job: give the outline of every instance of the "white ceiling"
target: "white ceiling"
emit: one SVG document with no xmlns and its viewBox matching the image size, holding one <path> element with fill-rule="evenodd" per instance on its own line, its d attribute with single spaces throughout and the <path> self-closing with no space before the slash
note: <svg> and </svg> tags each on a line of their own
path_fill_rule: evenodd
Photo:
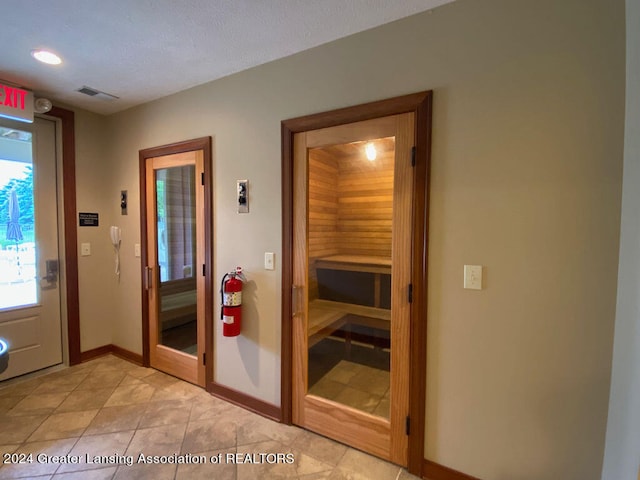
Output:
<svg viewBox="0 0 640 480">
<path fill-rule="evenodd" d="M 46 0 L 21 0 L 3 5 L 0 35 L 0 79 L 34 90 L 38 95 L 103 114 L 113 113 L 285 56 L 448 3 L 454 0 Z M 49 66 L 36 61 L 29 55 L 34 48 L 48 48 L 60 55 L 64 62 L 58 66 Z M 75 91 L 85 85 L 118 97 L 112 101 L 86 96 Z"/>
</svg>

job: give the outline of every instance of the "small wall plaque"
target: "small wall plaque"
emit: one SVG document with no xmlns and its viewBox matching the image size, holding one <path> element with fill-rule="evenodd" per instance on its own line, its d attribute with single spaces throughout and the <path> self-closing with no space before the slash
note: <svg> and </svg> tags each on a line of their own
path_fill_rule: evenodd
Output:
<svg viewBox="0 0 640 480">
<path fill-rule="evenodd" d="M 99 226 L 99 217 L 98 213 L 94 213 L 80 212 L 79 215 L 79 227 L 95 227 Z"/>
</svg>

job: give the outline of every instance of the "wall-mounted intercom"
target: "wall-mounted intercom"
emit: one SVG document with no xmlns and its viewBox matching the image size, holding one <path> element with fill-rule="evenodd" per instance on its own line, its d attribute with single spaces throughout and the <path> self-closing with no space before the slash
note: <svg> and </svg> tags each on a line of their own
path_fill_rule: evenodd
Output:
<svg viewBox="0 0 640 480">
<path fill-rule="evenodd" d="M 237 180 L 237 213 L 249 213 L 248 192 L 248 180 Z"/>
<path fill-rule="evenodd" d="M 115 256 L 115 272 L 119 278 L 120 272 L 120 255 L 121 235 L 121 231 L 120 227 L 114 226 L 110 226 L 110 236 L 112 244 L 114 248 Z"/>
<path fill-rule="evenodd" d="M 123 215 L 127 215 L 127 207 L 128 195 L 127 190 L 122 190 L 120 194 L 120 202 L 121 214 Z"/>
</svg>

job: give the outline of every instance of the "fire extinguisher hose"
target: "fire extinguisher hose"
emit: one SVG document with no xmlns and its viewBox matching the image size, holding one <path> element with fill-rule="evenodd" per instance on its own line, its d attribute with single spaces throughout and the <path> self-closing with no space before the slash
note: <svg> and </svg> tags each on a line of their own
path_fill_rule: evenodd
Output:
<svg viewBox="0 0 640 480">
<path fill-rule="evenodd" d="M 225 281 L 230 275 L 231 274 L 227 273 L 223 276 L 221 283 L 220 292 L 220 300 L 221 302 L 220 307 L 221 305 L 220 312 L 220 319 L 223 320 L 223 316 L 224 296 L 224 291 L 223 293 Z"/>
</svg>

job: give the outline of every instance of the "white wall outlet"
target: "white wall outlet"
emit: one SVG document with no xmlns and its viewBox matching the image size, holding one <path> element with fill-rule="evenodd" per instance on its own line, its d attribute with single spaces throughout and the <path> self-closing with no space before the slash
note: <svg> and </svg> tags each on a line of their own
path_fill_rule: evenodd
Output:
<svg viewBox="0 0 640 480">
<path fill-rule="evenodd" d="M 464 288 L 467 289 L 482 290 L 482 277 L 483 267 L 480 265 L 464 265 Z"/>
<path fill-rule="evenodd" d="M 275 268 L 275 254 L 272 252 L 265 252 L 264 261 L 264 266 L 265 270 L 274 270 Z"/>
<path fill-rule="evenodd" d="M 81 256 L 90 256 L 91 254 L 91 247 L 90 243 L 82 243 L 81 246 Z"/>
<path fill-rule="evenodd" d="M 134 256 L 137 257 L 141 257 L 141 248 L 140 244 L 134 244 Z"/>
</svg>

